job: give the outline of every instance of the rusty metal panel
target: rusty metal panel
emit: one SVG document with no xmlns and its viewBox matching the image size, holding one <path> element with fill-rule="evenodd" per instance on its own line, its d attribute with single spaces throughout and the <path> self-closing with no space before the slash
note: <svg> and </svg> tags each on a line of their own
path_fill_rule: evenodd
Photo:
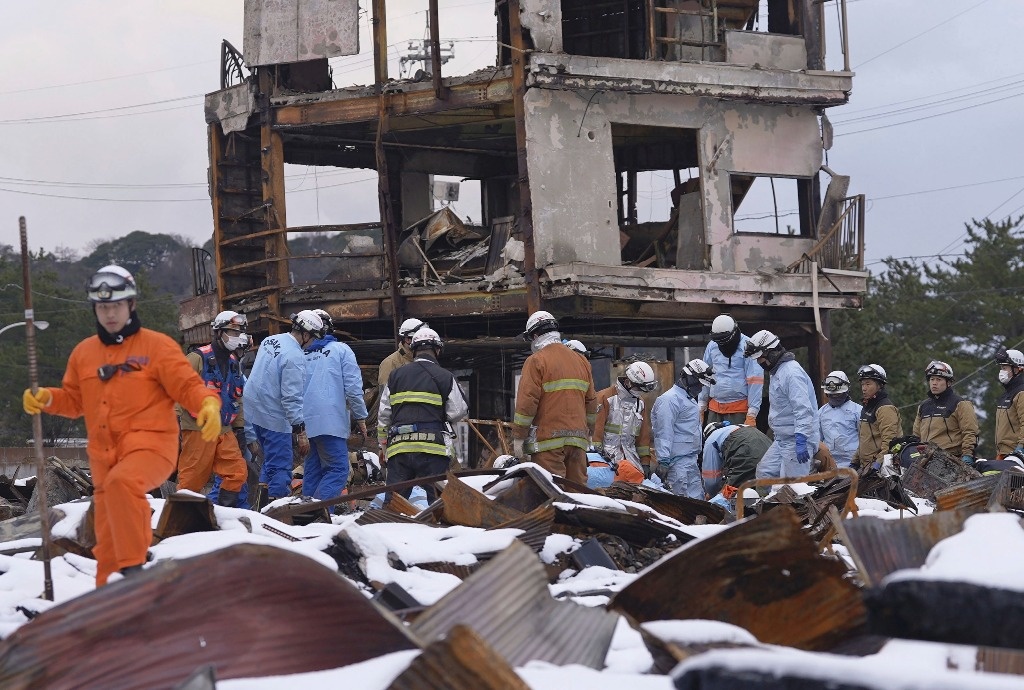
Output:
<svg viewBox="0 0 1024 690">
<path fill-rule="evenodd" d="M 204 496 L 199 496 L 187 493 L 174 493 L 167 498 L 159 519 L 158 525 L 154 532 L 154 536 L 163 539 L 184 534 L 205 531 L 216 531 L 218 527 L 212 502 Z"/>
<path fill-rule="evenodd" d="M 538 552 L 543 549 L 547 538 L 551 533 L 555 517 L 555 508 L 548 502 L 529 513 L 496 526 L 495 529 L 513 528 L 524 530 L 516 539 L 530 547 L 533 551 Z"/>
<path fill-rule="evenodd" d="M 626 500 L 649 506 L 658 512 L 687 525 L 693 525 L 702 517 L 706 523 L 719 524 L 725 520 L 726 512 L 722 507 L 708 502 L 668 493 L 639 485 L 631 485 L 623 483 L 614 483 L 602 492 L 607 496 L 618 499 Z"/>
<path fill-rule="evenodd" d="M 411 626 L 411 630 L 421 641 L 432 642 L 445 636 L 457 625 L 466 625 L 478 633 L 495 651 L 516 668 L 532 660 L 546 661 L 556 665 L 578 664 L 602 669 L 619 616 L 599 608 L 590 608 L 551 598 L 544 568 L 529 548 L 515 541 L 507 549 L 483 566 L 460 586 L 425 611 Z"/>
<path fill-rule="evenodd" d="M 847 570 L 841 563 L 821 557 L 813 540 L 804 533 L 800 520 L 789 506 L 781 506 L 763 515 L 739 522 L 716 535 L 678 550 L 646 571 L 613 598 L 608 607 L 639 621 L 700 618 L 725 621 L 745 628 L 763 642 L 813 650 L 828 649 L 857 632 L 865 622 L 865 610 L 858 589 L 844 579 Z"/>
<path fill-rule="evenodd" d="M 387 510 L 377 509 L 367 509 L 360 517 L 356 519 L 355 523 L 359 525 L 384 524 L 407 524 L 437 526 L 435 523 L 427 523 L 421 522 L 412 517 Z"/>
<path fill-rule="evenodd" d="M 1019 675 L 1024 675 L 1024 651 L 986 647 L 979 647 L 976 656 L 976 670 L 989 673 L 999 673 Z"/>
<path fill-rule="evenodd" d="M 936 507 L 938 511 L 946 511 L 958 509 L 965 509 L 982 510 L 987 506 L 995 491 L 1000 479 L 1000 475 L 990 475 L 959 485 L 940 490 L 935 492 Z"/>
<path fill-rule="evenodd" d="M 841 542 L 846 546 L 859 570 L 864 584 L 869 587 L 878 586 L 884 577 L 899 569 L 922 567 L 929 552 L 939 541 L 962 531 L 964 520 L 970 515 L 970 511 L 956 510 L 936 513 L 899 520 L 889 520 L 872 517 L 859 517 L 835 523 Z"/>
<path fill-rule="evenodd" d="M 999 484 L 992 496 L 992 502 L 1010 510 L 1024 511 L 1024 475 L 1016 472 L 1004 471 L 1001 475 Z"/>
<path fill-rule="evenodd" d="M 980 473 L 961 462 L 959 457 L 954 457 L 933 444 L 921 445 L 921 456 L 904 471 L 902 480 L 904 488 L 919 497 L 934 500 L 937 491 L 980 478 Z"/>
<path fill-rule="evenodd" d="M 529 690 L 529 686 L 522 681 L 509 664 L 469 627 L 458 625 L 452 628 L 447 637 L 431 644 L 388 686 L 388 690 Z"/>
<path fill-rule="evenodd" d="M 446 485 L 441 495 L 443 506 L 442 520 L 450 524 L 474 527 L 492 528 L 524 516 L 521 512 L 507 507 L 496 502 L 466 484 L 453 474 L 449 472 Z"/>
<path fill-rule="evenodd" d="M 649 514 L 633 514 L 595 508 L 582 505 L 575 505 L 564 509 L 556 505 L 555 523 L 583 529 L 589 533 L 596 531 L 620 537 L 631 545 L 644 547 L 654 542 L 674 536 L 681 545 L 692 541 L 695 537 L 666 523 L 657 520 Z"/>
<path fill-rule="evenodd" d="M 359 53 L 358 0 L 279 0 L 273 3 L 262 0 L 246 0 L 244 8 L 243 39 L 243 56 L 248 67 L 297 62 Z"/>
<path fill-rule="evenodd" d="M 419 646 L 398 621 L 367 600 L 359 590 L 331 570 L 305 556 L 269 546 L 245 544 L 188 559 L 166 562 L 44 612 L 0 643 L 0 687 L 103 687 L 138 688 L 175 687 L 202 665 L 215 665 L 218 679 L 273 676 L 335 668 Z M 245 602 L 249 605 L 225 606 L 225 601 Z"/>
</svg>

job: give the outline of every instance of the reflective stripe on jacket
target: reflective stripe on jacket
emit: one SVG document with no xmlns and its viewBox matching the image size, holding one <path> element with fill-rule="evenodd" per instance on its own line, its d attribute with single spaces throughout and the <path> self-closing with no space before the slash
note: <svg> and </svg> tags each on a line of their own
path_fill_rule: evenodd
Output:
<svg viewBox="0 0 1024 690">
<path fill-rule="evenodd" d="M 958 455 L 974 457 L 979 426 L 973 404 L 957 395 L 950 387 L 938 395 L 931 395 L 919 405 L 913 428 L 913 434 L 920 437 L 923 442 L 931 442 L 948 452 Z"/>
<path fill-rule="evenodd" d="M 237 421 L 242 409 L 242 398 L 245 380 L 236 357 L 232 353 L 228 353 L 226 375 L 221 373 L 213 345 L 209 344 L 202 347 L 187 356 L 195 370 L 195 357 L 200 357 L 200 366 L 198 371 L 206 386 L 217 393 L 221 399 L 221 411 L 222 433 L 229 431 L 232 424 Z M 190 428 L 183 418 L 182 423 L 183 428 Z M 242 426 L 243 419 L 235 426 Z M 193 421 L 189 415 L 189 421 Z"/>
<path fill-rule="evenodd" d="M 382 393 L 378 415 L 378 439 L 387 442 L 386 456 L 390 458 L 400 453 L 423 453 L 435 455 L 449 455 L 444 436 L 445 422 L 458 422 L 468 414 L 468 406 L 453 375 L 428 356 L 420 355 L 411 363 L 393 371 Z"/>
<path fill-rule="evenodd" d="M 626 459 L 642 471 L 642 465 L 650 463 L 650 444 L 651 430 L 650 415 L 643 400 L 633 396 L 618 380 L 614 385 L 597 393 L 597 415 L 593 439 L 594 444 L 600 444 L 603 448 L 606 456 L 616 462 Z"/>
<path fill-rule="evenodd" d="M 514 434 L 517 439 L 531 436 L 535 441 L 529 452 L 553 450 L 568 445 L 586 449 L 589 445 L 590 429 L 596 421 L 596 397 L 591 370 L 587 360 L 558 341 L 544 347 L 530 356 L 524 364 L 517 393 L 514 420 Z"/>
<path fill-rule="evenodd" d="M 730 357 L 726 357 L 714 341 L 709 342 L 704 353 L 703 360 L 714 368 L 716 382 L 714 386 L 703 388 L 698 398 L 701 408 L 725 414 L 745 412 L 749 415 L 756 416 L 761 407 L 764 381 L 764 373 L 756 359 L 743 357 L 743 353 L 748 339 L 745 335 L 741 335 L 737 351 Z"/>
</svg>

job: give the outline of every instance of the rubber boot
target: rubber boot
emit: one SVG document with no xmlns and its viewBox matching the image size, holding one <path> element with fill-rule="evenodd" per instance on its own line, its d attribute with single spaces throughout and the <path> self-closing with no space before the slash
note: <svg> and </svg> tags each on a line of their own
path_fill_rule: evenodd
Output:
<svg viewBox="0 0 1024 690">
<path fill-rule="evenodd" d="M 224 507 L 237 507 L 239 499 L 240 492 L 227 490 L 220 488 L 218 495 L 217 504 Z"/>
<path fill-rule="evenodd" d="M 119 571 L 121 575 L 126 578 L 139 574 L 143 571 L 143 565 L 139 564 L 141 565 L 130 566 L 123 568 Z"/>
</svg>

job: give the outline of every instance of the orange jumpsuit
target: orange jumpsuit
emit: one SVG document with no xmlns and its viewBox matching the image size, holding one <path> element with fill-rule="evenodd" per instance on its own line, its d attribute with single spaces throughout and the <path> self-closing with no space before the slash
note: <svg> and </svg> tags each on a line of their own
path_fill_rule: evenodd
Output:
<svg viewBox="0 0 1024 690">
<path fill-rule="evenodd" d="M 94 488 L 95 527 L 97 543 L 93 550 L 97 563 L 97 587 L 105 584 L 110 573 L 144 563 L 152 540 L 151 513 L 146 494 L 168 479 L 176 465 L 178 446 L 178 425 L 174 407 L 176 401 L 195 414 L 206 397 L 217 397 L 215 392 L 206 388 L 175 342 L 165 335 L 144 328 L 115 345 L 104 345 L 96 335 L 79 343 L 70 355 L 61 388 L 50 388 L 53 397 L 46 413 L 75 418 L 85 415 L 90 466 Z M 108 381 L 101 381 L 97 370 L 103 365 L 124 365 Z"/>
</svg>

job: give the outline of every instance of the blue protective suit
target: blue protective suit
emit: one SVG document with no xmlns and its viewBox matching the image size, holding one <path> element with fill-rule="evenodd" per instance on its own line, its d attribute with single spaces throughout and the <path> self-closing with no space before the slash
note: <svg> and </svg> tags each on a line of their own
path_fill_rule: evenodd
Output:
<svg viewBox="0 0 1024 690">
<path fill-rule="evenodd" d="M 303 404 L 303 391 L 305 383 L 305 358 L 301 346 L 289 333 L 266 337 L 260 345 L 243 393 L 243 402 L 246 419 L 256 426 L 273 431 L 291 434 L 292 426 L 304 423 Z"/>
<path fill-rule="evenodd" d="M 243 394 L 243 402 L 246 418 L 253 426 L 257 439 L 264 451 L 264 463 L 261 471 L 260 482 L 268 485 L 269 497 L 278 498 L 289 495 L 293 463 L 291 436 L 292 427 L 303 423 L 303 393 L 305 373 L 305 358 L 302 348 L 291 334 L 278 334 L 264 339 L 259 348 Z"/>
<path fill-rule="evenodd" d="M 329 335 L 314 341 L 307 347 L 304 396 L 304 416 L 311 449 L 304 462 L 303 494 L 320 501 L 340 496 L 347 483 L 350 468 L 347 441 L 351 428 L 350 413 L 357 419 L 365 419 L 367 415 L 362 389 L 362 377 L 352 349 Z"/>
<path fill-rule="evenodd" d="M 702 434 L 700 424 L 700 412 L 697 401 L 689 395 L 685 389 L 677 384 L 656 399 L 651 412 L 651 419 L 655 453 L 659 465 L 668 466 L 667 482 L 671 491 L 675 494 L 703 500 L 705 496 L 698 464 Z"/>
<path fill-rule="evenodd" d="M 849 399 L 838 407 L 834 407 L 828 402 L 819 409 L 819 425 L 821 440 L 829 449 L 838 467 L 849 467 L 852 459 L 858 448 L 859 442 L 859 420 L 863 406 Z"/>
<path fill-rule="evenodd" d="M 723 446 L 727 437 L 732 433 L 743 427 L 742 425 L 728 425 L 715 430 L 709 435 L 704 444 L 702 467 L 702 476 L 706 492 L 713 496 L 721 491 L 724 485 L 723 468 L 723 459 L 720 450 Z"/>
<path fill-rule="evenodd" d="M 816 391 L 810 378 L 791 353 L 785 352 L 772 370 L 769 387 L 769 400 L 770 404 L 769 425 L 774 435 L 774 440 L 757 467 L 756 476 L 760 478 L 785 476 L 790 477 L 803 476 L 810 473 L 810 462 L 801 463 L 797 461 L 796 434 L 802 434 L 806 439 L 806 444 L 812 457 L 820 440 L 819 416 Z"/>
<path fill-rule="evenodd" d="M 355 419 L 367 419 L 367 410 L 363 395 L 361 373 L 351 348 L 329 335 L 312 343 L 307 348 L 305 356 L 306 361 L 303 394 L 303 415 L 306 426 L 307 436 L 311 438 L 326 435 L 348 438 L 351 428 L 350 412 Z"/>
<path fill-rule="evenodd" d="M 738 349 L 730 358 L 724 355 L 716 342 L 712 341 L 707 344 L 702 360 L 714 368 L 716 382 L 714 386 L 703 388 L 698 399 L 702 410 L 708 409 L 710 398 L 724 404 L 747 400 L 747 414 L 756 417 L 760 409 L 762 401 L 764 374 L 756 359 L 743 357 L 743 353 L 748 339 L 745 335 L 741 335 Z"/>
</svg>

